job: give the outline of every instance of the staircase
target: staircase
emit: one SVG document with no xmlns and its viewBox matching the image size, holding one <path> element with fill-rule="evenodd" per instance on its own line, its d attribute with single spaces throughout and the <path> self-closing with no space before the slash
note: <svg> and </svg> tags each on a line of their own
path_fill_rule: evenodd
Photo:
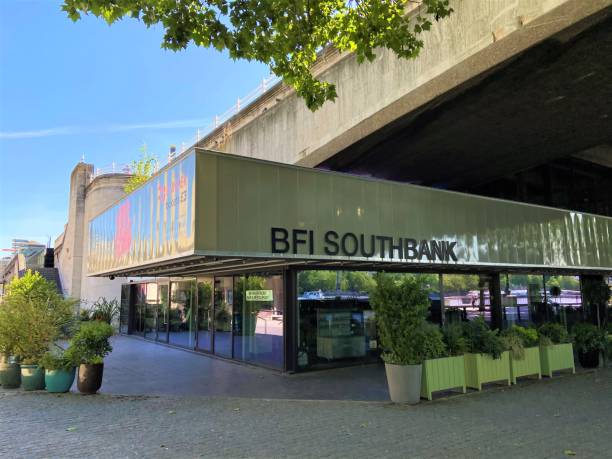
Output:
<svg viewBox="0 0 612 459">
<path fill-rule="evenodd" d="M 42 268 L 30 268 L 32 272 L 36 272 L 40 273 L 42 277 L 56 285 L 59 293 L 62 293 L 61 281 L 58 269 L 56 268 L 40 267 Z M 19 277 L 22 277 L 25 273 L 26 269 L 19 272 Z"/>
</svg>

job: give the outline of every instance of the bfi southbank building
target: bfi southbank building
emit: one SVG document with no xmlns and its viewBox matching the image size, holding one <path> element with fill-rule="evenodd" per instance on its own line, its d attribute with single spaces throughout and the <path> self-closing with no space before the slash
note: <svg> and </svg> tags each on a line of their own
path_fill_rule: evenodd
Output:
<svg viewBox="0 0 612 459">
<path fill-rule="evenodd" d="M 378 361 L 380 352 L 374 314 L 368 300 L 377 272 L 424 276 L 430 298 L 429 321 L 439 324 L 482 317 L 493 327 L 502 329 L 513 324 L 537 325 L 554 320 L 570 328 L 577 322 L 600 320 L 582 299 L 584 283 L 612 279 L 612 218 L 604 216 L 315 169 L 298 167 L 214 152 L 194 148 L 155 174 L 149 181 L 89 222 L 88 275 L 111 277 L 142 277 L 142 281 L 126 282 L 122 287 L 120 332 L 148 340 L 286 372 L 291 372 Z"/>
</svg>

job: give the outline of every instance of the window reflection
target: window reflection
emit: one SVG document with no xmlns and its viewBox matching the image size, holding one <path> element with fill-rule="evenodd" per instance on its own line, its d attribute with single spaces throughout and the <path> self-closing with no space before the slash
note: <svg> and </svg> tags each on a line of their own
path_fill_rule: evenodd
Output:
<svg viewBox="0 0 612 459">
<path fill-rule="evenodd" d="M 442 276 L 443 282 L 445 321 L 447 323 L 451 323 L 472 320 L 477 317 L 482 317 L 490 326 L 492 320 L 490 294 L 490 284 L 491 280 L 489 276 L 485 275 L 455 274 L 445 274 Z"/>
<path fill-rule="evenodd" d="M 283 365 L 283 321 L 284 313 L 283 300 L 284 296 L 282 279 L 282 275 L 248 275 L 246 276 L 235 276 L 234 281 L 235 292 L 234 299 L 234 358 L 281 369 Z"/>
<path fill-rule="evenodd" d="M 211 351 L 211 345 L 212 331 L 211 327 L 213 294 L 213 277 L 197 278 L 198 306 L 198 324 L 197 349 L 207 351 Z"/>
<path fill-rule="evenodd" d="M 232 355 L 232 322 L 233 300 L 233 281 L 232 277 L 216 277 L 214 287 L 214 353 L 231 359 Z"/>
<path fill-rule="evenodd" d="M 170 314 L 169 319 L 170 330 L 169 333 L 169 343 L 185 347 L 193 348 L 195 344 L 195 332 L 193 308 L 194 282 L 190 281 L 181 281 L 179 282 L 171 282 Z"/>
</svg>

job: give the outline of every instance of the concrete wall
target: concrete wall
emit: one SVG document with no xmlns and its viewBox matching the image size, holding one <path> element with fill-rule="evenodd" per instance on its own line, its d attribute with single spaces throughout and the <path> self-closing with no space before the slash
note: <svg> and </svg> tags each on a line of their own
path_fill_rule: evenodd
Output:
<svg viewBox="0 0 612 459">
<path fill-rule="evenodd" d="M 480 1 L 452 1 L 455 12 L 448 18 L 434 24 L 431 31 L 423 36 L 425 46 L 416 60 L 399 60 L 391 51 L 379 51 L 375 62 L 358 65 L 353 56 L 330 52 L 322 58 L 314 71 L 337 85 L 338 97 L 335 103 L 327 103 L 315 113 L 310 112 L 302 101 L 286 88 L 278 87 L 270 91 L 204 139 L 198 145 L 206 148 L 281 162 L 314 166 L 368 135 L 406 114 L 539 42 L 612 4 L 612 0 L 494 0 Z"/>
<path fill-rule="evenodd" d="M 55 264 L 59 271 L 63 292 L 66 296 L 81 299 L 81 307 L 87 307 L 100 297 L 120 300 L 120 286 L 123 279 L 111 280 L 107 278 L 91 278 L 87 277 L 88 225 L 89 219 L 125 195 L 123 188 L 129 176 L 124 174 L 110 174 L 92 178 L 93 170 L 93 165 L 89 164 L 79 163 L 74 169 L 71 175 L 70 186 L 68 219 L 63 233 L 55 240 Z"/>
</svg>

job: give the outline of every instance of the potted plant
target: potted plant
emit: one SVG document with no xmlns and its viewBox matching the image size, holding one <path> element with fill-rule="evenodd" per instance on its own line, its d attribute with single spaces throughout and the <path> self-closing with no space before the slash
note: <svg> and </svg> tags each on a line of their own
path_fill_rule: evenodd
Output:
<svg viewBox="0 0 612 459">
<path fill-rule="evenodd" d="M 450 324 L 443 329 L 443 338 L 447 352 L 446 356 L 434 359 L 426 359 L 423 363 L 423 369 L 421 391 L 421 396 L 432 401 L 432 392 L 461 388 L 464 393 L 466 392 L 464 353 L 468 347 L 462 333 L 462 329 L 460 324 Z"/>
<path fill-rule="evenodd" d="M 20 367 L 14 356 L 16 346 L 18 339 L 17 331 L 15 327 L 15 322 L 13 319 L 13 311 L 3 305 L 0 308 L 0 383 L 3 387 L 8 389 L 13 388 L 18 388 L 21 384 L 21 378 Z"/>
<path fill-rule="evenodd" d="M 542 374 L 552 377 L 553 372 L 563 370 L 571 370 L 575 374 L 575 367 L 573 353 L 573 347 L 566 329 L 563 325 L 556 323 L 546 323 L 539 328 L 538 332 L 540 340 L 540 354 Z"/>
<path fill-rule="evenodd" d="M 109 341 L 114 332 L 112 326 L 105 322 L 99 321 L 83 322 L 72 339 L 66 353 L 67 358 L 75 365 L 79 366 L 77 382 L 77 386 L 80 392 L 84 394 L 95 394 L 101 386 L 102 382 L 104 365 L 103 361 L 105 356 L 112 351 L 112 347 Z"/>
<path fill-rule="evenodd" d="M 116 299 L 108 300 L 104 297 L 100 297 L 97 301 L 93 303 L 91 312 L 88 317 L 92 320 L 102 321 L 112 325 L 112 322 L 119 316 L 120 308 L 118 301 Z M 86 310 L 82 310 L 81 313 L 86 312 Z"/>
<path fill-rule="evenodd" d="M 434 326 L 426 323 L 425 319 L 429 303 L 427 290 L 420 277 L 407 275 L 399 281 L 383 272 L 376 276 L 376 286 L 371 297 L 371 302 L 374 310 L 379 335 L 383 350 L 382 357 L 384 361 L 390 396 L 394 403 L 419 403 L 421 391 L 422 364 L 424 360 L 443 356 L 445 351 L 440 331 Z"/>
<path fill-rule="evenodd" d="M 596 325 L 585 323 L 575 325 L 574 331 L 574 341 L 578 355 L 578 360 L 583 368 L 595 368 L 599 366 L 600 354 L 606 351 L 608 347 L 608 339 L 607 332 L 599 328 Z"/>
<path fill-rule="evenodd" d="M 50 344 L 59 338 L 62 328 L 70 322 L 73 314 L 73 301 L 64 299 L 57 290 L 56 286 L 42 277 L 40 273 L 28 271 L 23 277 L 14 279 L 9 285 L 8 294 L 4 297 L 3 306 L 13 311 L 13 319 L 17 337 L 15 345 L 15 353 L 19 356 L 21 365 L 21 377 L 22 385 L 25 390 L 44 390 L 44 371 L 39 365 L 39 361 L 48 349 Z"/>
<path fill-rule="evenodd" d="M 75 375 L 75 367 L 71 360 L 66 356 L 64 350 L 58 346 L 58 350 L 44 354 L 40 361 L 40 365 L 45 369 L 45 389 L 51 393 L 64 393 L 69 391 L 74 381 Z"/>
<path fill-rule="evenodd" d="M 536 328 L 527 328 L 517 325 L 513 325 L 510 329 L 503 331 L 502 336 L 506 342 L 506 347 L 509 351 L 511 379 L 515 385 L 518 377 L 529 376 L 536 376 L 541 380 L 541 369 L 539 345 L 539 338 Z"/>
<path fill-rule="evenodd" d="M 471 321 L 464 323 L 463 327 L 464 335 L 467 345 L 468 351 L 464 356 L 466 385 L 477 390 L 482 390 L 482 384 L 502 381 L 511 385 L 509 355 L 504 342 L 497 331 L 491 330 L 481 316 Z"/>
</svg>

